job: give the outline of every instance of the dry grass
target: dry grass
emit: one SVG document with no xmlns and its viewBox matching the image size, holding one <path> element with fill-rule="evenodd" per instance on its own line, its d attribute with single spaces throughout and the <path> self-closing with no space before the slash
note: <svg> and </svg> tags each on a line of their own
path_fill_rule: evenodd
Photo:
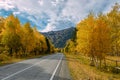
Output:
<svg viewBox="0 0 120 80">
<path fill-rule="evenodd" d="M 1 66 L 14 63 L 19 62 L 23 60 L 26 60 L 24 59 L 20 59 L 14 58 L 10 58 L 10 60 L 7 60 L 0 62 L 0 66 Z"/>
<path fill-rule="evenodd" d="M 115 67 L 116 65 L 120 67 L 120 57 L 114 56 L 107 56 L 106 58 L 110 60 L 106 60 L 108 65 L 111 66 Z M 116 63 L 117 60 L 117 65 Z"/>
<path fill-rule="evenodd" d="M 120 74 L 115 74 L 99 71 L 101 70 L 98 70 L 94 67 L 89 66 L 89 62 L 88 57 L 86 57 L 79 55 L 66 54 L 67 60 L 68 60 L 68 64 L 70 69 L 71 74 L 73 78 L 73 80 L 120 80 Z"/>
<path fill-rule="evenodd" d="M 1 62 L 0 61 L 0 66 L 1 66 L 14 63 L 22 61 L 28 59 L 41 57 L 49 54 L 40 54 L 42 55 L 33 56 L 29 56 L 22 58 L 11 57 L 11 59 L 9 56 L 9 60 L 5 60 Z"/>
<path fill-rule="evenodd" d="M 107 58 L 109 59 L 116 60 L 120 61 L 120 57 L 114 56 L 108 56 Z"/>
</svg>

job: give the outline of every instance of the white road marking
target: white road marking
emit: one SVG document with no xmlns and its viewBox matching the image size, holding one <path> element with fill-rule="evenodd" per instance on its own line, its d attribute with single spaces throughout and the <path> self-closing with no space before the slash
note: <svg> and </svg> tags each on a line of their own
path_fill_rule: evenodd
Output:
<svg viewBox="0 0 120 80">
<path fill-rule="evenodd" d="M 4 67 L 5 66 L 1 67 L 0 68 L 0 69 L 13 66 L 19 64 L 19 63 L 23 63 L 28 61 L 31 60 L 36 60 L 34 59 L 28 59 L 30 60 L 25 60 L 18 62 L 11 64 L 7 65 Z M 41 56 L 41 58 L 42 58 L 42 57 Z"/>
<path fill-rule="evenodd" d="M 29 69 L 43 61 L 44 61 L 46 60 L 41 60 L 41 61 L 34 64 L 33 65 L 21 70 L 14 73 L 0 80 L 6 80 L 22 72 L 24 72 L 24 71 Z M 63 54 L 59 61 L 50 79 L 50 80 L 54 80 L 53 79 L 58 68 L 62 60 L 63 56 Z"/>
<path fill-rule="evenodd" d="M 31 59 L 27 60 L 24 60 L 20 62 L 18 62 L 11 64 L 4 66 L 6 67 L 10 67 L 16 65 L 20 63 L 23 63 L 25 61 L 34 60 L 36 59 Z M 42 56 L 44 57 L 40 57 L 44 59 L 46 56 Z M 51 54 L 46 57 L 50 56 L 50 58 L 52 54 Z M 1 66 L 1 68 L 2 68 L 2 67 Z"/>
<path fill-rule="evenodd" d="M 10 78 L 26 70 L 31 68 L 36 65 L 45 60 L 41 60 L 43 61 L 38 62 L 33 65 L 21 70 L 16 72 L 17 73 L 14 73 L 0 80 L 5 80 Z"/>
<path fill-rule="evenodd" d="M 53 80 L 54 77 L 56 72 L 57 72 L 57 70 L 62 60 L 63 56 L 63 54 L 59 61 L 51 77 L 50 80 Z"/>
</svg>

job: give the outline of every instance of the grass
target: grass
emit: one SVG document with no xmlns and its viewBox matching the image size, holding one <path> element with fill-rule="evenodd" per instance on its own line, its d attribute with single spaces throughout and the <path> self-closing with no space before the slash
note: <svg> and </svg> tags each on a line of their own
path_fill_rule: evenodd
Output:
<svg viewBox="0 0 120 80">
<path fill-rule="evenodd" d="M 10 58 L 3 61 L 0 61 L 0 66 L 4 66 L 5 65 L 14 63 L 18 62 L 29 59 L 43 57 L 41 56 L 49 55 L 47 54 L 40 54 L 42 55 L 38 55 L 34 56 L 36 55 L 32 55 L 22 58 L 11 57 L 7 57 Z"/>
<path fill-rule="evenodd" d="M 116 74 L 102 71 L 97 69 L 96 68 L 89 65 L 89 58 L 84 56 L 71 54 L 65 54 L 67 59 L 68 63 L 72 78 L 74 79 L 72 80 L 120 80 L 120 74 Z"/>
<path fill-rule="evenodd" d="M 10 60 L 7 60 L 0 62 L 0 66 L 4 66 L 5 65 L 14 63 L 19 62 L 23 60 L 26 60 L 24 59 L 20 59 L 14 58 L 10 58 Z"/>
<path fill-rule="evenodd" d="M 120 57 L 114 56 L 108 56 L 107 58 L 109 59 L 116 60 L 120 61 Z"/>
</svg>

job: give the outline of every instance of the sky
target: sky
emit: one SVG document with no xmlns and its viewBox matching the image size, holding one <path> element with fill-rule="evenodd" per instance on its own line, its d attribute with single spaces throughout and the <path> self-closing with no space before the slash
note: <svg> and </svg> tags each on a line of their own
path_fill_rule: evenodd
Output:
<svg viewBox="0 0 120 80">
<path fill-rule="evenodd" d="M 88 15 L 90 11 L 94 12 L 96 14 L 100 12 L 106 13 L 110 11 L 111 10 L 113 5 L 117 2 L 118 3 L 120 3 L 120 0 L 0 0 L 0 16 L 6 17 L 10 15 L 11 14 L 13 14 L 19 18 L 21 22 L 21 24 L 25 24 L 24 23 L 29 21 L 30 22 L 32 26 L 36 26 L 39 31 L 42 32 L 54 31 L 63 29 L 71 27 L 75 27 L 77 23 L 81 21 L 83 19 Z"/>
</svg>

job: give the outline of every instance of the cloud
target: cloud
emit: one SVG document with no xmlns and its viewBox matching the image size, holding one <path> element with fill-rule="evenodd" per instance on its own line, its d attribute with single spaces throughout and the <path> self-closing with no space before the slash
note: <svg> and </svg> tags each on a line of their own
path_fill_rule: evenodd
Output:
<svg viewBox="0 0 120 80">
<path fill-rule="evenodd" d="M 42 7 L 43 3 L 43 0 L 38 0 L 38 2 Z"/>
<path fill-rule="evenodd" d="M 21 13 L 19 12 L 13 12 L 14 15 L 19 15 Z"/>
<path fill-rule="evenodd" d="M 116 0 L 69 0 L 66 5 L 66 6 L 63 11 L 62 14 L 64 16 L 70 17 L 71 15 L 71 17 L 75 22 L 79 22 L 80 20 L 84 18 L 88 15 L 90 11 L 92 11 L 96 14 L 100 12 L 102 12 L 106 13 L 110 11 L 112 6 L 113 5 L 118 1 L 120 4 L 120 1 Z"/>
<path fill-rule="evenodd" d="M 100 12 L 106 13 L 110 11 L 112 6 L 117 2 L 120 3 L 120 1 L 116 0 L 23 0 L 0 0 L 0 11 L 4 11 L 5 12 L 0 12 L 0 15 L 7 16 L 9 15 L 9 13 L 13 12 L 13 14 L 19 17 L 22 23 L 25 23 L 26 21 L 30 21 L 33 27 L 35 24 L 40 31 L 45 31 L 58 30 L 66 28 L 73 26 L 88 15 L 90 11 L 92 11 L 96 14 Z"/>
<path fill-rule="evenodd" d="M 0 0 L 0 9 L 4 9 L 7 10 L 15 8 L 15 7 L 16 6 L 12 5 L 12 1 L 10 0 Z"/>
<path fill-rule="evenodd" d="M 44 29 L 40 32 L 46 32 L 55 30 L 55 26 L 54 25 L 53 26 L 54 22 L 50 23 L 48 23 L 45 29 Z"/>
</svg>

